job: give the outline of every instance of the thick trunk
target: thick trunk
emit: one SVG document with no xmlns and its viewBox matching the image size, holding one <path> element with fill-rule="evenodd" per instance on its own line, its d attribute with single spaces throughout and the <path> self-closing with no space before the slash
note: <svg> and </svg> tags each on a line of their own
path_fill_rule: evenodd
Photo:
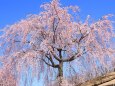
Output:
<svg viewBox="0 0 115 86">
<path fill-rule="evenodd" d="M 58 77 L 63 77 L 63 61 L 59 61 L 58 73 Z M 62 54 L 61 53 L 62 49 L 58 49 L 59 53 L 60 60 L 61 58 L 62 60 Z"/>
<path fill-rule="evenodd" d="M 63 72 L 63 61 L 59 61 L 58 72 L 58 74 L 59 86 L 62 86 Z M 62 54 L 61 53 L 62 49 L 58 49 L 59 53 L 60 60 L 61 58 L 62 60 Z"/>
<path fill-rule="evenodd" d="M 58 73 L 58 77 L 57 77 L 59 81 L 59 86 L 62 86 L 63 72 L 63 62 L 59 62 Z"/>
<path fill-rule="evenodd" d="M 61 62 L 59 63 L 58 72 L 58 77 L 63 77 L 63 62 Z"/>
</svg>

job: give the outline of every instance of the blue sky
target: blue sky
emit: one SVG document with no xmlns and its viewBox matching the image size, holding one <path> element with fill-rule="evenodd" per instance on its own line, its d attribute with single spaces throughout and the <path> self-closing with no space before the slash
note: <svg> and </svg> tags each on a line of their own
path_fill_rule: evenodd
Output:
<svg viewBox="0 0 115 86">
<path fill-rule="evenodd" d="M 51 0 L 0 0 L 0 28 L 3 28 L 4 26 L 12 24 L 26 17 L 26 15 L 31 14 L 36 14 L 40 12 L 40 5 L 45 2 L 49 2 Z M 88 14 L 89 16 L 90 14 L 93 19 L 97 19 L 101 17 L 101 16 L 106 14 L 111 13 L 115 14 L 115 0 L 60 0 L 63 6 L 73 5 L 77 5 L 79 6 L 81 11 L 80 10 L 81 14 L 80 12 L 81 16 L 81 18 L 85 18 Z"/>
<path fill-rule="evenodd" d="M 14 23 L 24 18 L 26 18 L 26 15 L 31 14 L 38 14 L 40 11 L 40 5 L 45 2 L 49 2 L 51 0 L 0 0 L 0 29 L 1 29 L 7 25 L 13 24 Z M 91 15 L 92 18 L 97 20 L 99 18 L 104 15 L 109 14 L 115 14 L 115 0 L 60 0 L 60 1 L 63 6 L 76 5 L 80 7 L 80 12 L 81 18 L 83 18 L 84 19 L 87 15 Z M 36 85 L 35 84 L 37 85 L 36 86 L 38 86 L 37 83 L 35 83 L 34 82 L 34 86 Z M 39 86 L 42 86 L 42 83 L 40 83 Z"/>
</svg>

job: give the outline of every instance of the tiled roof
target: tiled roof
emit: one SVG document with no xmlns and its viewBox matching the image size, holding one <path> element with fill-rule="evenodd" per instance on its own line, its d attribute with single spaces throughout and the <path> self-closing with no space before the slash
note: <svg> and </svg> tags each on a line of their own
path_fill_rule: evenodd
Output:
<svg viewBox="0 0 115 86">
<path fill-rule="evenodd" d="M 110 72 L 112 73 L 109 73 L 103 76 L 98 77 L 92 80 L 86 82 L 80 85 L 81 86 L 115 86 L 115 72 Z"/>
</svg>

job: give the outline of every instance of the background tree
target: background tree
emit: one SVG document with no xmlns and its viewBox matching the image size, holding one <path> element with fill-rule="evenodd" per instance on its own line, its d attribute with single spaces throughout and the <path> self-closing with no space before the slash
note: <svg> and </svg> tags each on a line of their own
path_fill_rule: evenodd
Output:
<svg viewBox="0 0 115 86">
<path fill-rule="evenodd" d="M 49 81 L 56 78 L 58 79 L 59 77 L 60 86 L 62 82 L 62 78 L 65 76 L 68 76 L 70 71 L 72 70 L 72 71 L 76 70 L 77 66 L 76 61 L 78 61 L 78 59 L 83 58 L 87 60 L 87 62 L 88 62 L 92 63 L 95 68 L 95 63 L 92 62 L 95 60 L 91 60 L 92 58 L 99 61 L 98 65 L 100 64 L 105 66 L 105 67 L 109 66 L 105 63 L 105 58 L 111 58 L 111 60 L 114 60 L 114 50 L 112 47 L 112 40 L 114 36 L 114 30 L 113 32 L 112 22 L 107 18 L 113 16 L 110 14 L 102 17 L 102 18 L 95 22 L 91 22 L 90 20 L 90 16 L 87 16 L 87 17 L 85 21 L 86 22 L 78 21 L 76 17 L 78 12 L 79 12 L 79 8 L 76 6 L 62 7 L 58 0 L 54 0 L 49 3 L 47 3 L 41 6 L 44 10 L 42 12 L 36 15 L 31 15 L 25 19 L 22 20 L 12 25 L 8 26 L 5 27 L 3 32 L 4 34 L 0 37 L 1 39 L 1 46 L 4 53 L 3 59 L 7 60 L 12 59 L 13 65 L 12 63 L 13 68 L 9 71 L 14 71 L 15 75 L 17 76 L 17 80 L 21 79 L 20 75 L 25 73 L 26 75 L 28 71 L 32 74 L 32 77 L 36 77 L 40 78 L 40 74 L 45 80 Z M 66 70 L 65 74 L 64 75 L 64 70 Z M 86 65 L 86 63 L 83 64 Z"/>
</svg>

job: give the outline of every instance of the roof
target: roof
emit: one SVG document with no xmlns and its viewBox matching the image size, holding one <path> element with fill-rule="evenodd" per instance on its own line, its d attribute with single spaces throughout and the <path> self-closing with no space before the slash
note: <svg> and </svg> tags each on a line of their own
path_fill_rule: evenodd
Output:
<svg viewBox="0 0 115 86">
<path fill-rule="evenodd" d="M 109 73 L 103 76 L 100 76 L 92 80 L 88 81 L 87 81 L 79 86 L 108 86 L 112 85 L 110 86 L 115 85 L 115 72 L 110 72 L 112 73 Z"/>
</svg>

